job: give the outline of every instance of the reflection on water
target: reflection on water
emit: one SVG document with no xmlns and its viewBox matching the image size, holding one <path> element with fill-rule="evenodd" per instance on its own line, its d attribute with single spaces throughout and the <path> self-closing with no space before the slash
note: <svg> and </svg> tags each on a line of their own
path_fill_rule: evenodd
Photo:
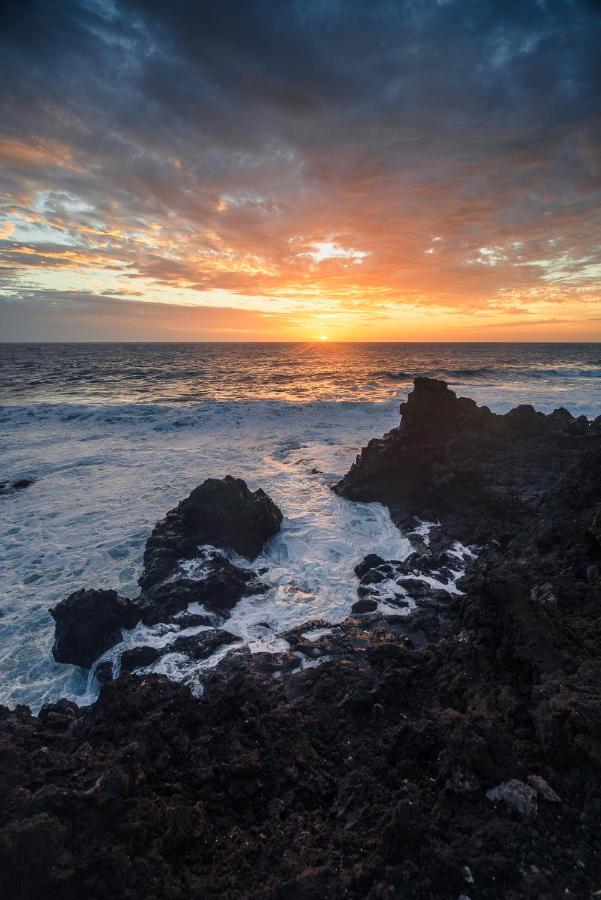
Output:
<svg viewBox="0 0 601 900">
<path fill-rule="evenodd" d="M 404 391 L 416 373 L 444 377 L 466 392 L 468 386 L 484 397 L 483 385 L 492 401 L 501 396 L 500 387 L 518 398 L 543 391 L 576 400 L 582 389 L 586 394 L 601 389 L 601 349 L 598 344 L 357 344 L 320 342 L 304 344 L 241 344 L 40 344 L 0 345 L 0 403 L 58 402 L 63 403 L 140 403 L 149 402 L 187 403 L 203 400 L 272 400 L 295 401 L 326 400 L 384 400 Z"/>
<path fill-rule="evenodd" d="M 328 486 L 347 471 L 361 444 L 399 424 L 398 401 L 406 396 L 415 373 L 447 377 L 457 391 L 501 411 L 523 401 L 547 411 L 560 405 L 591 416 L 601 413 L 601 350 L 598 345 L 500 344 L 318 344 L 242 344 L 0 345 L 0 480 L 31 476 L 36 482 L 26 490 L 2 497 L 0 523 L 0 569 L 2 573 L 2 608 L 0 612 L 0 702 L 39 704 L 65 695 L 81 699 L 88 689 L 85 672 L 54 663 L 51 653 L 53 624 L 47 608 L 78 587 L 114 587 L 127 596 L 135 596 L 144 543 L 155 521 L 206 477 L 236 474 L 267 490 L 285 513 L 284 527 L 269 549 L 274 590 L 259 600 L 242 604 L 236 614 L 237 634 L 255 646 L 273 639 L 307 607 L 307 618 L 339 619 L 351 608 L 356 589 L 354 566 L 368 552 L 390 546 L 390 556 L 400 556 L 399 536 L 385 516 L 337 499 Z M 270 634 L 256 631 L 267 621 Z"/>
</svg>

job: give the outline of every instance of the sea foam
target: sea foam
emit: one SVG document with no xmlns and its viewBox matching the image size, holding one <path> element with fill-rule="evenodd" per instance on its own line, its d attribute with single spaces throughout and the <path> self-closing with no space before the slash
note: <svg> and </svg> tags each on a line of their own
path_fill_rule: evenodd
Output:
<svg viewBox="0 0 601 900">
<path fill-rule="evenodd" d="M 253 650 L 281 649 L 279 633 L 314 617 L 336 622 L 345 617 L 356 598 L 354 567 L 368 552 L 400 558 L 410 547 L 379 504 L 353 504 L 334 495 L 330 485 L 346 472 L 363 442 L 398 423 L 397 403 L 337 403 L 289 404 L 260 401 L 240 403 L 201 403 L 192 408 L 132 405 L 76 407 L 45 405 L 37 410 L 15 409 L 4 442 L 4 471 L 9 477 L 26 471 L 38 480 L 28 490 L 3 498 L 3 515 L 0 527 L 0 563 L 3 569 L 4 615 L 0 620 L 0 701 L 34 706 L 66 696 L 83 703 L 92 701 L 98 686 L 79 669 L 54 663 L 51 654 L 54 626 L 46 609 L 78 587 L 112 587 L 128 597 L 136 594 L 144 543 L 155 521 L 206 477 L 233 474 L 243 476 L 252 488 L 262 486 L 285 513 L 282 529 L 269 543 L 259 564 L 268 567 L 269 592 L 240 601 L 226 627 Z M 147 631 L 126 634 L 126 645 L 170 641 L 164 625 Z M 169 666 L 171 677 L 182 677 L 181 660 L 164 658 L 158 668 Z"/>
</svg>

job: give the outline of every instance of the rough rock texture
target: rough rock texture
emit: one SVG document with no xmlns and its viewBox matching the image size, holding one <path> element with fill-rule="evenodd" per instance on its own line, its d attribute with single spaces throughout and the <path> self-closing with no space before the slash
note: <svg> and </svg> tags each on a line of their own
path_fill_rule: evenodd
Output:
<svg viewBox="0 0 601 900">
<path fill-rule="evenodd" d="M 0 496 L 10 494 L 24 489 L 35 483 L 35 479 L 27 477 L 22 478 L 11 481 L 0 481 Z"/>
<path fill-rule="evenodd" d="M 263 490 L 251 492 L 242 479 L 227 476 L 222 480 L 208 479 L 192 491 L 190 495 L 156 525 L 146 545 L 144 556 L 144 571 L 139 583 L 144 590 L 161 581 L 171 573 L 177 561 L 194 557 L 200 544 L 209 544 L 221 548 L 229 548 L 250 559 L 254 559 L 261 551 L 266 540 L 278 532 L 283 514 Z"/>
<path fill-rule="evenodd" d="M 121 640 L 121 629 L 133 627 L 140 618 L 133 604 L 112 590 L 80 590 L 73 593 L 53 607 L 50 612 L 55 621 L 55 640 L 52 650 L 54 658 L 59 662 L 70 663 L 86 668 L 107 650 Z"/>
<path fill-rule="evenodd" d="M 134 670 L 148 666 L 167 653 L 182 653 L 194 659 L 199 660 L 207 658 L 221 646 L 235 642 L 239 639 L 229 632 L 219 629 L 209 629 L 193 635 L 182 635 L 161 648 L 149 646 L 138 646 L 124 652 L 121 657 L 121 673 L 130 673 Z"/>
<path fill-rule="evenodd" d="M 277 900 L 430 900 L 516 900 L 594 897 L 601 884 L 601 598 L 599 516 L 601 501 L 601 438 L 597 430 L 560 415 L 560 436 L 540 442 L 538 417 L 529 438 L 514 429 L 516 415 L 483 427 L 491 446 L 473 430 L 473 415 L 490 420 L 465 403 L 464 434 L 449 424 L 441 456 L 434 454 L 430 407 L 425 403 L 422 447 L 415 418 L 411 457 L 405 439 L 386 438 L 403 456 L 412 479 L 439 484 L 428 496 L 429 515 L 439 508 L 443 524 L 411 561 L 408 578 L 444 559 L 458 533 L 465 539 L 467 523 L 479 524 L 480 552 L 462 583 L 463 593 L 450 598 L 449 624 L 423 643 L 398 630 L 409 620 L 368 614 L 335 626 L 312 622 L 287 634 L 291 650 L 275 656 L 293 673 L 284 676 L 268 654 L 233 653 L 208 680 L 202 702 L 163 678 L 127 676 L 104 685 L 97 703 L 83 711 L 64 701 L 32 717 L 26 708 L 0 709 L 0 880 L 11 887 L 11 900 L 139 900 L 206 898 Z M 377 472 L 378 446 L 364 454 L 365 498 L 378 486 L 381 498 L 406 514 L 421 514 L 414 480 L 404 485 L 392 451 L 380 455 L 392 487 L 389 496 Z M 467 502 L 467 513 L 455 509 L 458 488 L 454 477 L 461 459 L 475 461 L 473 443 L 480 440 L 481 480 Z M 495 516 L 490 514 L 488 475 L 504 488 L 521 459 L 534 480 L 523 498 L 501 489 Z M 373 558 L 358 571 L 361 577 L 390 563 Z M 345 484 L 361 489 L 356 467 Z M 317 667 L 299 669 L 325 656 L 337 656 Z"/>
<path fill-rule="evenodd" d="M 417 378 L 407 402 L 401 405 L 402 420 L 400 426 L 381 438 L 370 441 L 348 473 L 335 488 L 341 496 L 360 501 L 380 500 L 392 508 L 398 521 L 404 524 L 414 515 L 440 521 L 456 536 L 472 543 L 488 541 L 492 534 L 502 539 L 536 512 L 545 493 L 567 469 L 573 456 L 595 440 L 601 431 L 601 417 L 591 428 L 585 417 L 575 418 L 563 408 L 547 416 L 524 404 L 503 415 L 496 415 L 467 398 L 458 398 L 445 382 L 426 378 Z"/>
<path fill-rule="evenodd" d="M 220 554 L 215 554 L 206 562 L 203 577 L 192 579 L 184 576 L 173 578 L 145 589 L 135 602 L 141 618 L 147 624 L 165 622 L 194 602 L 202 603 L 207 609 L 227 616 L 241 597 L 264 590 L 258 580 L 254 571 L 237 566 Z"/>
<path fill-rule="evenodd" d="M 266 589 L 254 570 L 235 565 L 220 551 L 202 549 L 199 545 L 208 543 L 228 547 L 246 556 L 257 556 L 267 539 L 279 529 L 282 513 L 262 490 L 251 492 L 242 480 L 226 476 L 224 480 L 208 479 L 156 525 L 146 545 L 140 595 L 133 601 L 124 600 L 111 590 L 79 590 L 50 610 L 56 622 L 56 638 L 52 653 L 57 661 L 88 667 L 102 654 L 120 641 L 122 628 L 132 628 L 140 619 L 147 625 L 168 622 L 194 602 L 200 603 L 223 620 L 242 597 L 258 593 Z M 191 578 L 179 564 L 190 560 L 196 561 L 198 570 Z M 101 681 L 110 676 L 111 666 L 104 666 L 100 671 Z"/>
</svg>

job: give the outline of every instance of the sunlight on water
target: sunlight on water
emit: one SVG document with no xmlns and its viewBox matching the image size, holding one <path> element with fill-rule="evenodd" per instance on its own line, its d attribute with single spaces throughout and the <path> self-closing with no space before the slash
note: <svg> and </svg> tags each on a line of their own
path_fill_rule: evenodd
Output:
<svg viewBox="0 0 601 900">
<path fill-rule="evenodd" d="M 353 505 L 333 495 L 328 485 L 346 472 L 360 446 L 398 424 L 398 404 L 406 395 L 415 374 L 442 375 L 459 391 L 502 412 L 518 402 L 530 402 L 546 412 L 562 404 L 577 414 L 598 415 L 601 390 L 600 348 L 594 345 L 348 345 L 322 342 L 304 345 L 84 345 L 66 347 L 1 345 L 0 412 L 1 480 L 33 475 L 37 482 L 27 490 L 0 498 L 0 564 L 3 573 L 0 624 L 0 701 L 38 704 L 65 695 L 83 700 L 90 697 L 86 672 L 53 663 L 51 653 L 53 626 L 48 607 L 79 587 L 112 587 L 134 597 L 144 543 L 155 521 L 206 477 L 235 474 L 268 491 L 287 516 L 281 533 L 266 550 L 272 588 L 264 597 L 243 601 L 233 614 L 231 629 L 254 649 L 277 644 L 277 631 L 318 616 L 334 622 L 348 613 L 357 587 L 352 567 L 369 551 L 400 557 L 404 542 L 381 507 Z"/>
<path fill-rule="evenodd" d="M 490 402 L 501 402 L 512 397 L 527 400 L 532 390 L 542 403 L 549 403 L 555 394 L 559 401 L 578 401 L 583 390 L 585 399 L 601 388 L 601 349 L 595 344 L 349 344 L 330 342 L 325 333 L 317 342 L 305 344 L 151 344 L 0 345 L 2 376 L 0 380 L 0 403 L 70 403 L 107 404 L 160 402 L 178 404 L 204 401 L 279 400 L 301 402 L 320 400 L 381 401 L 397 395 L 418 374 L 444 377 L 463 390 L 484 391 Z"/>
</svg>

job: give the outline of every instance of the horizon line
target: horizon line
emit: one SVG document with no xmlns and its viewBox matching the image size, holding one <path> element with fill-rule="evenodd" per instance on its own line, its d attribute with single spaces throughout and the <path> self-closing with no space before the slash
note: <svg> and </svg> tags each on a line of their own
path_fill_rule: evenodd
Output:
<svg viewBox="0 0 601 900">
<path fill-rule="evenodd" d="M 350 341 L 329 339 L 325 341 L 319 339 L 309 340 L 146 340 L 67 340 L 50 339 L 46 340 L 6 340 L 0 341 L 0 346 L 37 345 L 47 344 L 66 345 L 87 345 L 100 344 L 104 345 L 169 344 L 175 345 L 188 344 L 221 344 L 225 345 L 250 344 L 263 345 L 267 344 L 280 345 L 297 344 L 302 345 L 313 344 L 322 346 L 345 344 L 351 345 L 383 345 L 392 344 L 405 345 L 409 344 L 414 345 L 448 344 L 467 345 L 510 344 L 570 345 L 574 344 L 601 345 L 601 340 L 482 340 L 478 341 L 448 340 L 398 340 L 374 341 L 360 340 Z"/>
</svg>

